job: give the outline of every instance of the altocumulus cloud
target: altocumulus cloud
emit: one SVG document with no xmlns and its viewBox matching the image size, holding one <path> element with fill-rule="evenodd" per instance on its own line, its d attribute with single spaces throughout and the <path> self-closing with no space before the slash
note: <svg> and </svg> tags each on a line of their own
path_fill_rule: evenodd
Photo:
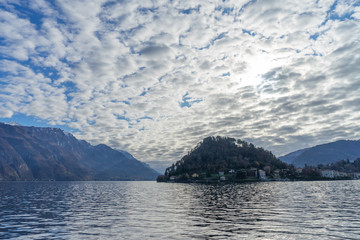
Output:
<svg viewBox="0 0 360 240">
<path fill-rule="evenodd" d="M 34 117 L 55 125 L 65 125 L 77 131 L 76 135 L 93 143 L 104 143 L 130 152 L 136 157 L 160 169 L 178 159 L 204 137 L 211 135 L 225 135 L 247 140 L 271 150 L 278 155 L 303 147 L 339 139 L 358 139 L 360 134 L 360 98 L 358 93 L 360 89 L 360 5 L 358 1 L 323 0 L 315 1 L 222 1 L 81 1 L 74 0 L 42 1 L 2 0 L 0 4 L 0 118 L 9 119 L 20 114 L 29 118 Z"/>
</svg>

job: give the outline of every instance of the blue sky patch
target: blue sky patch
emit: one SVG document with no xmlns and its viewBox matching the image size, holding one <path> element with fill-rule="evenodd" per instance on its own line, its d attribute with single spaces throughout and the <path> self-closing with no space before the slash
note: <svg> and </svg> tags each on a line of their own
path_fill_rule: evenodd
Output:
<svg viewBox="0 0 360 240">
<path fill-rule="evenodd" d="M 16 113 L 18 114 L 14 114 L 11 118 L 0 118 L 0 122 L 10 123 L 15 123 L 19 124 L 23 126 L 45 127 L 55 128 L 59 128 L 67 132 L 71 133 L 75 133 L 79 132 L 79 130 L 68 127 L 66 124 L 62 125 L 53 125 L 49 124 L 46 120 L 41 119 L 37 117 L 31 116 L 27 116 L 23 114 L 19 113 Z"/>
<path fill-rule="evenodd" d="M 200 99 L 191 99 L 193 98 L 189 97 L 189 93 L 187 93 L 183 96 L 182 100 L 184 101 L 180 103 L 180 107 L 183 108 L 185 107 L 190 108 L 194 103 L 198 103 L 203 101 Z"/>
</svg>

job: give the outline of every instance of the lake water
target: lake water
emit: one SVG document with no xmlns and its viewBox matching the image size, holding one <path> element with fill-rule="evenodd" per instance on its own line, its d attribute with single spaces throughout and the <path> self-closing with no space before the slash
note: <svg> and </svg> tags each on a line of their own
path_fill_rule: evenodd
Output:
<svg viewBox="0 0 360 240">
<path fill-rule="evenodd" d="M 241 184 L 220 184 L 216 185 L 144 182 L 0 182 L 0 239 L 288 239 L 360 239 L 360 181 L 323 181 L 321 182 L 268 182 Z"/>
</svg>

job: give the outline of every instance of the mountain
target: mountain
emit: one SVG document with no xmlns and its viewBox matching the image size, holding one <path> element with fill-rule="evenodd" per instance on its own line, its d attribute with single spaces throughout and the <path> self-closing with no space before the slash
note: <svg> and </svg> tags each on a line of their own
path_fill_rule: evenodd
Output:
<svg viewBox="0 0 360 240">
<path fill-rule="evenodd" d="M 297 157 L 299 156 L 308 149 L 300 149 L 302 150 L 298 150 L 294 152 L 292 152 L 284 156 L 279 157 L 280 160 L 288 164 L 292 164 L 293 160 Z"/>
<path fill-rule="evenodd" d="M 220 171 L 225 172 L 241 170 L 252 169 L 266 169 L 269 173 L 277 169 L 286 169 L 287 165 L 275 157 L 271 152 L 255 146 L 244 141 L 231 138 L 216 136 L 218 137 L 207 137 L 194 148 L 189 154 L 185 155 L 182 159 L 165 170 L 165 177 L 178 176 L 190 176 L 194 174 L 205 173 L 208 175 L 215 174 Z"/>
<path fill-rule="evenodd" d="M 360 157 L 360 141 L 350 140 L 342 140 L 320 145 L 300 150 L 293 152 L 278 158 L 287 163 L 295 165 L 297 167 L 304 167 L 306 164 L 310 166 L 316 166 L 320 164 L 330 164 L 336 162 L 340 160 L 349 159 L 351 162 Z"/>
<path fill-rule="evenodd" d="M 130 154 L 124 151 L 117 151 L 103 144 L 93 146 L 83 140 L 78 140 L 71 134 L 56 128 L 27 127 L 0 123 L 0 180 L 154 180 L 158 173 L 142 162 L 138 161 Z"/>
</svg>

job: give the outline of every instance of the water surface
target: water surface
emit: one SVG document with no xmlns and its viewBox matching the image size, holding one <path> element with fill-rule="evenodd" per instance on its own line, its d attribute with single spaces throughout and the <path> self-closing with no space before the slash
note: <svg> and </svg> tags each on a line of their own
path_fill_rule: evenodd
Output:
<svg viewBox="0 0 360 240">
<path fill-rule="evenodd" d="M 270 182 L 239 184 L 221 184 L 217 185 L 143 182 L 0 182 L 0 239 L 164 239 L 360 239 L 360 181 L 323 181 L 321 182 Z"/>
</svg>

